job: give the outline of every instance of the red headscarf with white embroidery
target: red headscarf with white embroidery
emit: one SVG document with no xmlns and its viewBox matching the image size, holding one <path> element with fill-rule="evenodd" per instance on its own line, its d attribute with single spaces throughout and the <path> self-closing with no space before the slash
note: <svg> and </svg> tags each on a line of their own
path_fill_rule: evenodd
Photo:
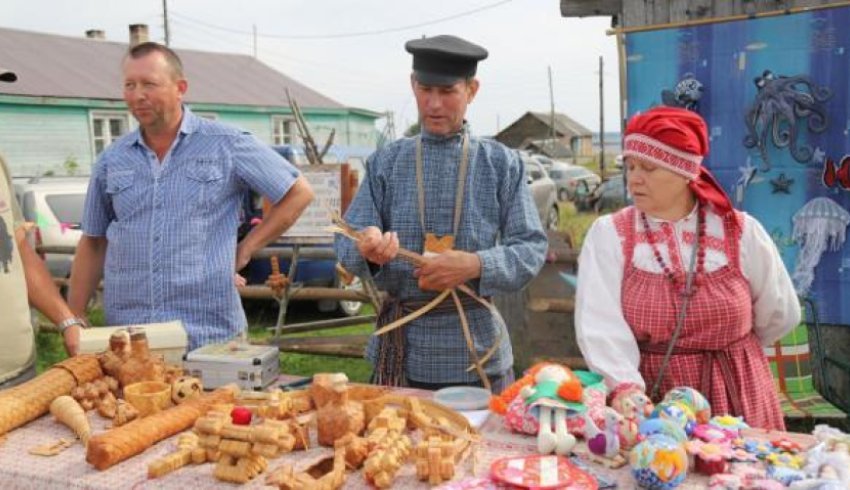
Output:
<svg viewBox="0 0 850 490">
<path fill-rule="evenodd" d="M 740 225 L 730 199 L 713 176 L 701 163 L 710 150 L 706 123 L 699 114 L 682 108 L 659 106 L 634 116 L 629 120 L 625 132 L 623 157 L 637 157 L 663 167 L 688 179 L 690 189 L 701 204 L 710 204 L 719 215 L 724 217 L 731 216 Z"/>
</svg>

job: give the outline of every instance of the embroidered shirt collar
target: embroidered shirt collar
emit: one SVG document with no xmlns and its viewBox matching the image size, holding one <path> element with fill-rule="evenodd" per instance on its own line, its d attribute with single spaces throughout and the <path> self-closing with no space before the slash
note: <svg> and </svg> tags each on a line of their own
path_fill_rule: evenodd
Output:
<svg viewBox="0 0 850 490">
<path fill-rule="evenodd" d="M 677 220 L 668 220 L 661 218 L 656 217 L 649 214 L 646 214 L 648 221 L 653 224 L 670 223 L 668 224 L 674 225 L 680 223 L 689 223 L 697 219 L 698 202 L 695 202 L 694 206 L 688 214 L 684 217 Z"/>
</svg>

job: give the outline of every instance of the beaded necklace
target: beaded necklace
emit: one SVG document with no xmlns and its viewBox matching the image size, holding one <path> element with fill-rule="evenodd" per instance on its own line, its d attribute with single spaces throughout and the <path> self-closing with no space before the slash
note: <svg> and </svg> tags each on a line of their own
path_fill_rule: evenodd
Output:
<svg viewBox="0 0 850 490">
<path fill-rule="evenodd" d="M 684 284 L 679 284 L 680 280 L 664 260 L 658 248 L 650 225 L 645 213 L 641 212 L 640 215 L 643 227 L 646 233 L 647 240 L 652 250 L 656 261 L 661 268 L 665 276 L 674 287 L 683 288 Z M 698 205 L 697 218 L 697 240 L 695 245 L 697 256 L 697 261 L 695 275 L 695 285 L 699 284 L 699 278 L 704 269 L 705 253 L 706 221 L 704 207 Z"/>
</svg>

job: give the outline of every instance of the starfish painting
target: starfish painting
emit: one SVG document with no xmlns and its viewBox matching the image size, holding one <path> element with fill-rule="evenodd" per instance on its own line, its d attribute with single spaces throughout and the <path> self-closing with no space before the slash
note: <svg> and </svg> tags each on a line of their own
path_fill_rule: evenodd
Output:
<svg viewBox="0 0 850 490">
<path fill-rule="evenodd" d="M 769 181 L 773 187 L 772 192 L 774 194 L 781 193 L 790 194 L 790 187 L 793 183 L 795 179 L 788 179 L 784 173 L 780 173 L 778 177 Z"/>
</svg>

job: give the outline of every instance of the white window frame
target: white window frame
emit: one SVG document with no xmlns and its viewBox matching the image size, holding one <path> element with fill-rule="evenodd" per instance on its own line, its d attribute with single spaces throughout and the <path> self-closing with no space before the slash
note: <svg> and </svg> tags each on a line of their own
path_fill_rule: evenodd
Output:
<svg viewBox="0 0 850 490">
<path fill-rule="evenodd" d="M 128 112 L 120 111 L 97 110 L 89 112 L 89 130 L 92 154 L 95 158 L 113 142 L 125 134 L 131 131 L 130 118 Z M 112 135 L 109 120 L 119 119 L 123 121 L 124 132 L 116 135 Z M 95 133 L 95 120 L 100 119 L 106 120 L 103 126 L 104 135 L 98 137 Z M 99 153 L 97 150 L 97 139 L 103 139 L 103 148 Z"/>
<path fill-rule="evenodd" d="M 273 145 L 295 144 L 297 141 L 297 130 L 295 127 L 295 121 L 293 117 L 280 115 L 271 115 L 271 139 Z"/>
</svg>

